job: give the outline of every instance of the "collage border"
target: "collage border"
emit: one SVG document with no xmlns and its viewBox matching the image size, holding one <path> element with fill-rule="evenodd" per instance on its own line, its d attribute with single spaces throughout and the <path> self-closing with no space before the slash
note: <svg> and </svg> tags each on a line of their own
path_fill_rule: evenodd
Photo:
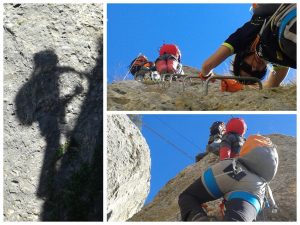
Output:
<svg viewBox="0 0 300 225">
<path fill-rule="evenodd" d="M 107 4 L 130 3 L 168 3 L 172 4 L 183 3 L 249 3 L 249 1 L 242 0 L 240 1 L 205 1 L 201 0 L 195 1 L 181 1 L 177 0 L 169 1 L 160 1 L 156 0 L 150 1 L 133 1 L 119 0 L 117 1 L 113 0 L 97 1 L 79 0 L 75 1 L 65 0 L 60 1 L 56 0 L 48 0 L 44 1 L 40 0 L 35 1 L 13 0 L 11 1 L 5 1 L 1 3 L 0 11 L 2 18 L 0 23 L 1 27 L 1 41 L 0 50 L 1 48 L 0 56 L 1 64 L 0 68 L 1 74 L 0 79 L 0 83 L 3 84 L 3 12 L 4 14 L 3 4 L 8 3 L 44 3 L 42 4 L 51 3 L 63 4 L 86 3 L 99 3 L 103 4 L 103 70 L 103 221 L 107 223 L 106 211 L 107 199 L 106 201 L 107 191 L 107 176 L 105 171 L 107 170 L 107 156 L 106 152 L 107 146 L 107 116 L 117 114 L 174 114 L 191 115 L 195 114 L 199 115 L 214 114 L 263 114 L 267 115 L 269 114 L 296 115 L 297 125 L 297 143 L 299 143 L 299 136 L 298 132 L 300 127 L 298 118 L 300 114 L 299 105 L 300 88 L 297 84 L 297 111 L 223 111 L 197 111 L 193 112 L 181 111 L 141 111 L 143 112 L 135 111 L 107 111 L 107 38 Z M 0 141 L 2 149 L 1 160 L 1 168 L 0 175 L 2 178 L 0 182 L 3 194 L 3 168 L 4 164 L 3 160 L 4 144 L 3 135 L 4 129 L 3 119 L 4 120 L 3 113 L 3 100 L 4 96 L 2 84 L 0 90 L 1 100 L 1 109 L 0 116 L 3 118 L 0 122 L 1 130 L 2 131 Z M 297 1 L 280 1 L 276 0 L 271 3 L 280 3 L 284 2 L 291 3 L 297 3 Z M 3 197 L 1 197 L 0 211 L 3 212 Z M 297 180 L 299 180 L 299 166 L 297 166 Z M 3 213 L 1 212 L 0 221 L 4 221 Z M 255 1 L 261 3 L 270 3 L 270 1 Z M 299 194 L 297 197 L 297 206 L 299 206 Z M 300 50 L 298 44 L 297 48 L 298 57 Z M 297 144 L 297 152 L 299 152 L 299 144 Z M 299 154 L 297 154 L 297 162 L 299 162 Z M 299 185 L 297 185 L 297 193 L 299 190 Z M 299 214 L 297 209 L 297 218 L 299 218 Z M 299 65 L 299 56 L 297 62 Z M 299 31 L 299 24 L 297 28 Z M 296 75 L 299 75 L 298 71 Z M 297 40 L 299 40 L 298 36 Z"/>
</svg>

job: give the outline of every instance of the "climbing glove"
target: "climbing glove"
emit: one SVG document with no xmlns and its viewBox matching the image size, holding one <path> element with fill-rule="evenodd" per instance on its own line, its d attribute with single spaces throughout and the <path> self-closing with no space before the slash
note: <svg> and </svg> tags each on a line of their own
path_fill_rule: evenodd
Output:
<svg viewBox="0 0 300 225">
<path fill-rule="evenodd" d="M 232 79 L 225 79 L 221 81 L 221 91 L 224 92 L 236 92 L 241 90 L 244 89 L 244 85 L 240 83 L 236 80 Z"/>
<path fill-rule="evenodd" d="M 205 77 L 201 71 L 200 71 L 198 75 L 202 81 L 205 81 L 212 76 L 213 76 L 212 70 L 211 72 L 209 72 Z M 215 79 L 213 79 L 210 81 L 214 83 L 215 81 Z"/>
<path fill-rule="evenodd" d="M 211 70 L 207 75 L 203 75 L 202 71 L 200 71 L 198 75 L 203 81 L 205 81 L 214 74 L 212 72 Z"/>
</svg>

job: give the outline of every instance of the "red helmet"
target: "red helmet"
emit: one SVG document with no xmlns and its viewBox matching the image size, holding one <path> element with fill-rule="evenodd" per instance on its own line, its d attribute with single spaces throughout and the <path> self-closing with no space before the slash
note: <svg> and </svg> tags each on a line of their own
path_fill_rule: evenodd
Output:
<svg viewBox="0 0 300 225">
<path fill-rule="evenodd" d="M 242 136 L 246 133 L 247 129 L 247 126 L 245 122 L 242 118 L 233 118 L 229 120 L 226 125 L 226 133 L 233 132 L 238 134 Z"/>
</svg>

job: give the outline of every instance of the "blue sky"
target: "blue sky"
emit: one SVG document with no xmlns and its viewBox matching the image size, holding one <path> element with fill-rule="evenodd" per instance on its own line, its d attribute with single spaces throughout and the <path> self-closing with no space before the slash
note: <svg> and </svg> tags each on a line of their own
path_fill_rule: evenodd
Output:
<svg viewBox="0 0 300 225">
<path fill-rule="evenodd" d="M 142 132 L 150 148 L 151 160 L 151 182 L 150 193 L 147 199 L 147 202 L 151 201 L 158 192 L 169 180 L 173 178 L 181 171 L 189 165 L 193 163 L 195 155 L 201 151 L 204 151 L 209 137 L 209 128 L 214 121 L 219 120 L 226 122 L 232 117 L 241 117 L 246 121 L 248 128 L 246 136 L 259 133 L 262 134 L 272 134 L 277 133 L 296 137 L 296 115 L 285 115 L 255 114 L 257 115 L 221 114 L 216 115 L 212 114 L 208 115 L 201 114 L 203 115 L 143 115 L 142 118 L 144 124 L 142 128 Z M 165 140 L 169 141 L 172 144 L 168 144 Z M 159 137 L 156 133 L 160 135 Z"/>
<path fill-rule="evenodd" d="M 227 37 L 251 18 L 251 14 L 249 11 L 251 4 L 108 4 L 107 9 L 107 15 L 108 19 L 107 28 L 107 49 L 108 59 L 107 63 L 108 81 L 110 83 L 114 80 L 122 80 L 126 74 L 130 63 L 139 53 L 145 54 L 149 60 L 153 61 L 157 58 L 159 47 L 164 43 L 174 43 L 178 45 L 181 50 L 183 64 L 200 69 L 201 65 L 223 42 Z M 229 70 L 230 60 L 228 60 L 215 69 L 216 73 L 224 74 Z M 289 80 L 293 80 L 296 75 L 295 70 L 292 70 L 287 78 Z M 127 79 L 132 79 L 132 75 L 128 75 Z"/>
</svg>

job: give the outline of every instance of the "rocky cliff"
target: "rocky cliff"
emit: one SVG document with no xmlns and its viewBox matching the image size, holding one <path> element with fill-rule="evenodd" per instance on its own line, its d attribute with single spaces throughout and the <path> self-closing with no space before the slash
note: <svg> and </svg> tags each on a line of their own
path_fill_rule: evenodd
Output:
<svg viewBox="0 0 300 225">
<path fill-rule="evenodd" d="M 142 208 L 150 189 L 150 151 L 148 146 L 139 129 L 126 115 L 109 115 L 107 121 L 107 172 L 107 217 L 108 221 L 125 221 L 135 214 Z"/>
<path fill-rule="evenodd" d="M 279 157 L 279 166 L 277 174 L 274 180 L 270 183 L 276 203 L 279 207 L 278 214 L 272 214 L 269 209 L 265 209 L 258 217 L 258 221 L 296 221 L 297 210 L 296 205 L 296 138 L 277 134 L 272 135 L 267 135 L 277 146 Z M 217 161 L 217 157 L 210 153 L 197 163 L 188 167 L 181 172 L 174 178 L 167 183 L 157 195 L 152 202 L 142 208 L 142 210 L 133 216 L 129 221 L 180 221 L 180 214 L 178 204 L 178 195 L 189 186 L 192 182 L 198 178 L 203 170 Z M 220 217 L 218 200 L 210 203 L 208 207 L 209 211 L 209 214 Z"/>
<path fill-rule="evenodd" d="M 220 80 L 209 84 L 208 95 L 204 95 L 204 85 L 198 80 L 194 80 L 190 85 L 189 82 L 183 91 L 183 83 L 179 81 L 173 81 L 171 86 L 159 84 L 154 84 L 150 85 L 135 81 L 127 80 L 113 83 L 108 85 L 107 90 L 107 94 L 108 110 L 143 111 L 173 110 L 186 111 L 194 111 L 215 110 L 219 111 L 234 110 L 296 110 L 296 86 L 292 85 L 282 86 L 277 88 L 258 90 L 248 89 L 234 93 L 220 92 Z M 192 75 L 197 76 L 197 70 L 186 66 L 184 69 L 187 75 Z"/>
<path fill-rule="evenodd" d="M 101 4 L 4 4 L 3 28 L 4 38 L 4 184 L 4 220 L 9 221 L 45 221 L 102 220 L 102 215 L 102 106 L 102 91 L 103 66 L 102 57 L 103 9 Z"/>
</svg>

